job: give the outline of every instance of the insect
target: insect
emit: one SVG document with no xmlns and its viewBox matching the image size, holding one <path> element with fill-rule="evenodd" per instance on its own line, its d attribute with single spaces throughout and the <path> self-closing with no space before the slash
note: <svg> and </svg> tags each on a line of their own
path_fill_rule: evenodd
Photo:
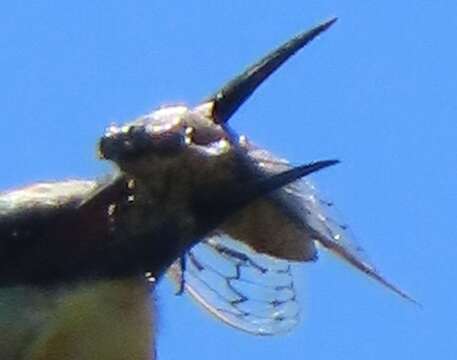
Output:
<svg viewBox="0 0 457 360">
<path fill-rule="evenodd" d="M 258 147 L 229 127 L 228 120 L 264 80 L 297 51 L 333 24 L 337 19 L 331 19 L 295 37 L 262 59 L 194 108 L 179 106 L 164 107 L 126 124 L 109 126 L 99 142 L 99 157 L 113 162 L 118 170 L 104 181 L 71 180 L 64 182 L 42 183 L 0 194 L 0 350 L 4 359 L 55 359 L 68 357 L 90 359 L 136 358 L 147 359 L 154 357 L 153 313 L 148 300 L 155 283 L 166 273 L 177 283 L 179 292 L 189 294 L 208 311 L 227 324 L 251 333 L 265 335 L 288 331 L 298 322 L 298 306 L 289 262 L 316 261 L 318 245 L 330 251 L 403 297 L 412 300 L 408 295 L 384 279 L 373 266 L 362 259 L 360 249 L 351 246 L 347 231 L 326 213 L 330 205 L 320 199 L 311 183 L 298 179 L 335 164 L 337 160 L 323 160 L 296 167 Z"/>
</svg>

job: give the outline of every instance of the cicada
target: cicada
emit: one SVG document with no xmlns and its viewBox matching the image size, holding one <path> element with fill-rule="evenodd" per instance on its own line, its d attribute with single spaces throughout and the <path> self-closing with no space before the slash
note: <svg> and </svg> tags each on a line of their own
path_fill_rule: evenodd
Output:
<svg viewBox="0 0 457 360">
<path fill-rule="evenodd" d="M 339 162 L 333 159 L 313 162 L 295 167 L 254 144 L 245 135 L 238 135 L 227 122 L 264 80 L 300 49 L 334 23 L 337 19 L 331 19 L 293 38 L 260 60 L 195 107 L 171 106 L 164 107 L 122 125 L 109 125 L 98 146 L 100 158 L 114 162 L 115 172 L 105 179 L 96 181 L 76 180 L 42 183 L 0 194 L 0 349 L 3 359 L 60 359 L 64 358 L 105 359 L 125 358 L 148 359 L 154 356 L 153 315 L 149 300 L 150 292 L 165 273 L 177 284 L 179 293 L 188 293 L 209 312 L 228 324 L 251 333 L 265 335 L 288 331 L 297 323 L 299 311 L 290 263 L 317 261 L 318 246 L 331 252 L 405 298 L 409 296 L 383 278 L 373 266 L 364 260 L 358 247 L 352 246 L 346 227 L 335 221 L 328 213 L 330 204 L 322 200 L 311 183 L 301 178 Z"/>
</svg>

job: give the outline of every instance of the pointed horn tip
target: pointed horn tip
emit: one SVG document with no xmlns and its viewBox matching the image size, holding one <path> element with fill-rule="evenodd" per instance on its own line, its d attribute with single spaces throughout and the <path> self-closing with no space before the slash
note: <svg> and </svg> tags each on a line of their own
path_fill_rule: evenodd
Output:
<svg viewBox="0 0 457 360">
<path fill-rule="evenodd" d="M 340 161 L 336 159 L 332 159 L 328 160 L 322 160 L 309 163 L 292 169 L 290 172 L 295 174 L 291 178 L 295 177 L 294 181 L 298 179 L 311 174 L 319 171 L 325 168 L 338 164 Z"/>
<path fill-rule="evenodd" d="M 325 160 L 317 161 L 312 164 L 313 165 L 320 168 L 321 169 L 327 167 L 333 166 L 342 162 L 338 159 L 328 159 L 330 160 Z"/>
<path fill-rule="evenodd" d="M 328 30 L 331 26 L 335 24 L 335 23 L 338 19 L 337 17 L 333 17 L 319 24 L 309 31 L 307 31 L 302 35 L 309 35 L 310 31 L 311 32 L 315 34 L 311 37 L 316 37 L 320 35 L 322 33 Z"/>
<path fill-rule="evenodd" d="M 338 21 L 338 17 L 334 16 L 336 17 L 331 17 L 330 19 L 323 22 L 323 23 L 319 26 L 325 30 L 329 28 L 335 23 Z"/>
<path fill-rule="evenodd" d="M 341 162 L 340 161 L 336 159 L 330 159 L 328 160 L 321 160 L 312 162 L 295 168 L 297 170 L 299 174 L 302 174 L 298 177 L 300 177 L 306 176 L 312 173 L 317 172 L 323 169 L 337 164 Z"/>
<path fill-rule="evenodd" d="M 393 292 L 399 296 L 405 301 L 416 306 L 420 309 L 422 310 L 424 308 L 422 303 L 418 301 L 407 293 L 401 290 L 396 287 L 388 285 L 388 286 Z"/>
<path fill-rule="evenodd" d="M 416 300 L 416 299 L 409 296 L 408 297 L 406 300 L 407 300 L 416 306 L 420 309 L 424 309 L 424 308 L 423 304 Z"/>
<path fill-rule="evenodd" d="M 418 301 L 413 297 L 407 293 L 403 291 L 396 288 L 394 291 L 399 295 L 405 300 L 413 304 L 419 308 L 422 309 L 424 308 L 422 303 Z"/>
</svg>

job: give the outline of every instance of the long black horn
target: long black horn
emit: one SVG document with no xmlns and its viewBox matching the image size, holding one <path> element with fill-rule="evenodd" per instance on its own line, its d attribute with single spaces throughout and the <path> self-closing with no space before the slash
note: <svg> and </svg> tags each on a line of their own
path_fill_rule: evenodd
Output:
<svg viewBox="0 0 457 360">
<path fill-rule="evenodd" d="M 336 22 L 337 18 L 333 18 L 311 29 L 296 36 L 268 54 L 258 62 L 251 66 L 245 71 L 234 79 L 230 81 L 213 95 L 204 101 L 207 102 L 213 102 L 213 117 L 217 123 L 221 124 L 226 123 L 229 119 L 237 110 L 252 94 L 261 83 L 266 79 L 294 54 L 321 33 L 328 29 L 332 25 Z"/>
<path fill-rule="evenodd" d="M 227 192 L 222 195 L 211 194 L 207 193 L 194 204 L 196 213 L 205 214 L 199 218 L 205 219 L 205 224 L 202 224 L 203 227 L 215 227 L 236 211 L 240 210 L 254 201 L 297 180 L 310 174 L 339 163 L 339 160 L 323 160 L 295 167 L 280 173 L 263 177 L 244 184 L 240 184 L 240 187 Z"/>
<path fill-rule="evenodd" d="M 334 159 L 330 160 L 323 160 L 310 163 L 295 167 L 280 173 L 258 180 L 254 181 L 250 184 L 244 184 L 242 189 L 239 190 L 237 196 L 231 199 L 234 207 L 241 207 L 247 205 L 256 199 L 267 195 L 272 192 L 281 188 L 299 179 L 328 167 L 338 164 L 341 161 Z"/>
</svg>

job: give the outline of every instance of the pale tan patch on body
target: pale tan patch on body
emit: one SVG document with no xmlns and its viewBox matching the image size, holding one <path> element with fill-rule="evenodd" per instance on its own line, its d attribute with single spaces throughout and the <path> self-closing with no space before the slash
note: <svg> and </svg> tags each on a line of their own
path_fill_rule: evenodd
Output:
<svg viewBox="0 0 457 360">
<path fill-rule="evenodd" d="M 67 206 L 73 202 L 79 203 L 83 197 L 86 196 L 96 189 L 98 185 L 96 181 L 72 180 L 57 182 L 47 182 L 39 183 L 5 192 L 0 192 L 0 215 L 4 215 L 14 211 L 18 212 L 23 211 L 32 210 L 36 211 L 57 208 L 63 206 Z"/>
<path fill-rule="evenodd" d="M 282 211 L 279 204 L 268 198 L 255 201 L 244 209 L 236 213 L 232 216 L 221 226 L 221 230 L 235 239 L 242 242 L 255 250 L 255 251 L 279 258 L 295 261 L 306 261 L 315 260 L 317 255 L 317 251 L 311 236 L 306 232 L 304 227 L 299 225 Z"/>
<path fill-rule="evenodd" d="M 45 294 L 45 289 L 34 288 L 33 306 L 27 306 L 25 302 L 16 306 L 26 305 L 23 309 L 12 309 L 22 316 L 20 324 L 10 317 L 14 330 L 8 331 L 8 325 L 4 322 L 0 324 L 0 329 L 4 330 L 0 346 L 1 360 L 99 360 L 149 360 L 154 358 L 153 321 L 152 302 L 150 292 L 150 285 L 144 278 L 124 279 L 126 280 L 95 281 L 74 286 L 70 289 L 49 291 Z M 7 350 L 12 344 L 17 350 Z M 29 314 L 24 318 L 25 310 Z M 9 345 L 7 339 L 12 341 Z"/>
</svg>

